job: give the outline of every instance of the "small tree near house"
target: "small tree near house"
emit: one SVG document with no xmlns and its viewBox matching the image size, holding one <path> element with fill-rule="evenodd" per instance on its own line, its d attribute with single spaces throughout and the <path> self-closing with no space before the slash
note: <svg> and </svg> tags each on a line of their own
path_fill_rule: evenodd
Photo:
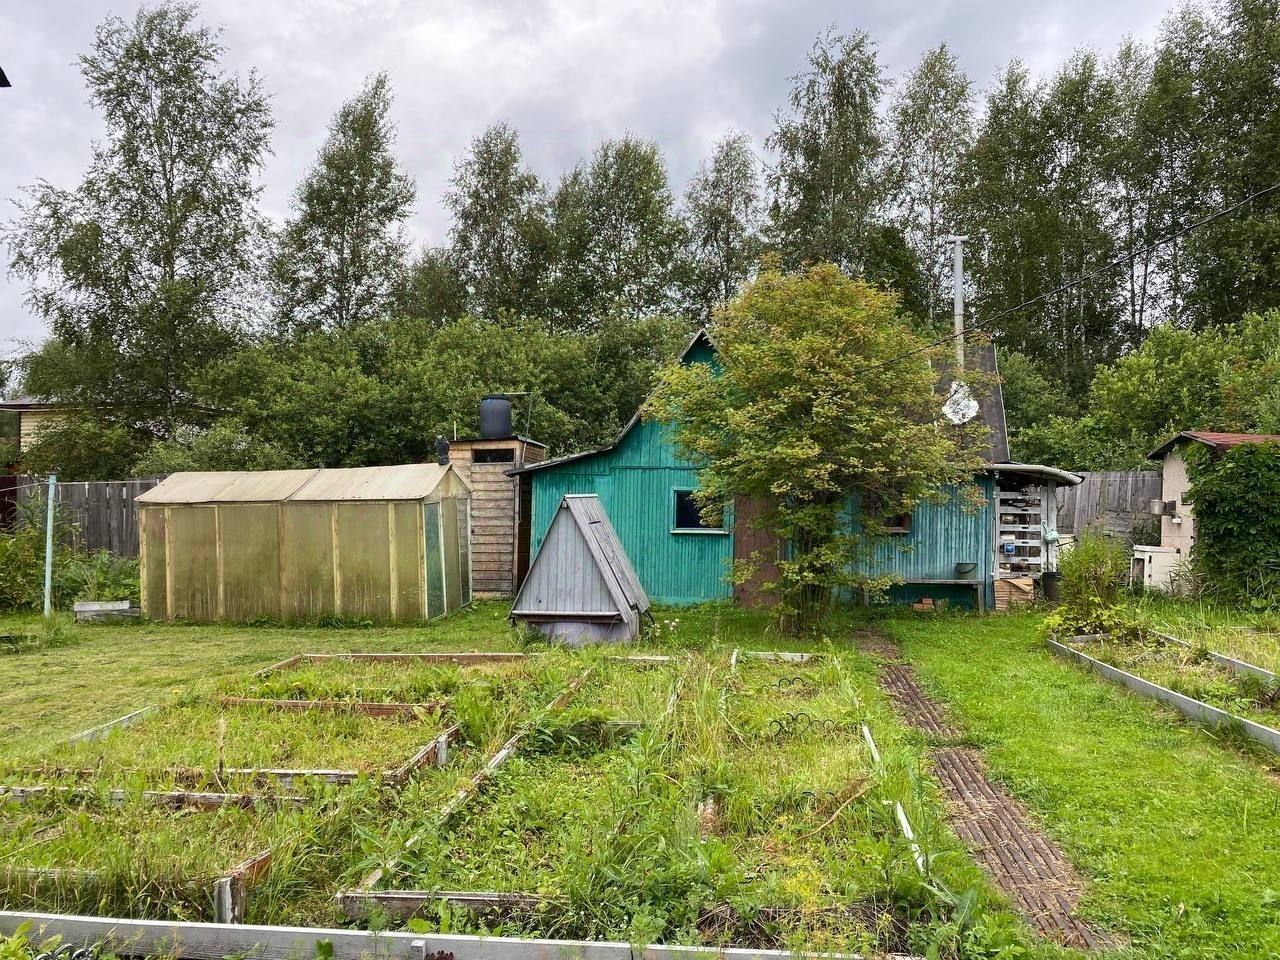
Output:
<svg viewBox="0 0 1280 960">
<path fill-rule="evenodd" d="M 735 497 L 759 498 L 768 505 L 757 522 L 790 547 L 778 566 L 779 613 L 792 625 L 804 629 L 823 615 L 840 589 L 881 589 L 888 584 L 866 563 L 885 533 L 887 521 L 958 484 L 977 501 L 979 494 L 970 481 L 981 465 L 979 452 L 986 430 L 975 422 L 960 428 L 943 419 L 932 354 L 899 317 L 899 298 L 848 276 L 826 263 L 790 275 L 768 268 L 736 299 L 718 313 L 709 331 L 717 347 L 717 363 L 666 367 L 645 414 L 672 424 L 676 446 L 692 462 L 702 464 L 698 499 L 709 515 Z M 739 583 L 752 574 L 748 564 L 733 571 Z M 853 504 L 861 515 L 860 522 L 850 523 Z"/>
</svg>

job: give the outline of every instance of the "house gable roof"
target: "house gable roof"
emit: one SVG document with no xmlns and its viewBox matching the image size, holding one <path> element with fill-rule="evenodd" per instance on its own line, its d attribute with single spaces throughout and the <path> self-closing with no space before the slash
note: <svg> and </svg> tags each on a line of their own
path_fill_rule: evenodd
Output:
<svg viewBox="0 0 1280 960">
<path fill-rule="evenodd" d="M 606 453 L 617 448 L 640 421 L 642 411 L 638 409 L 620 432 L 616 439 L 610 443 L 571 454 L 549 459 L 505 472 L 509 477 L 533 472 Z M 700 347 L 707 347 L 714 351 L 716 345 L 704 327 L 696 332 L 677 358 L 681 362 L 685 361 Z"/>
<path fill-rule="evenodd" d="M 1148 453 L 1148 459 L 1159 460 L 1182 442 L 1195 442 L 1206 446 L 1219 454 L 1230 448 L 1241 444 L 1252 443 L 1280 442 L 1280 435 L 1200 431 L 1182 431 Z"/>
<path fill-rule="evenodd" d="M 979 407 L 979 417 L 990 433 L 986 448 L 982 452 L 983 460 L 989 464 L 1008 464 L 1010 457 L 1006 417 L 995 346 L 991 344 L 981 344 L 972 350 L 972 361 L 979 372 L 986 376 L 990 384 L 975 392 Z M 514 476 L 538 471 L 593 457 L 616 449 L 640 420 L 641 413 L 638 409 L 613 442 L 585 450 L 507 471 L 507 475 Z M 700 348 L 716 349 L 714 341 L 705 329 L 699 329 L 678 357 L 681 362 L 685 361 Z M 944 369 L 939 377 L 943 394 L 950 391 L 952 377 L 949 369 Z"/>
</svg>

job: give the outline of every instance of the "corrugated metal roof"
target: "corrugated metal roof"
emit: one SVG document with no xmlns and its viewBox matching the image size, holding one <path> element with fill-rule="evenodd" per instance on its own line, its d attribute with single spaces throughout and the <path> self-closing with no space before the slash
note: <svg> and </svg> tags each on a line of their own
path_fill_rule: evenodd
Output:
<svg viewBox="0 0 1280 960">
<path fill-rule="evenodd" d="M 248 502 L 365 500 L 416 500 L 429 496 L 452 467 L 435 464 L 411 464 L 384 467 L 263 471 L 184 472 L 171 475 L 155 487 L 136 498 L 139 502 L 155 504 L 178 504 Z"/>
<path fill-rule="evenodd" d="M 1151 459 L 1160 459 L 1181 440 L 1189 440 L 1198 442 L 1210 447 L 1218 453 L 1235 446 L 1248 443 L 1280 442 L 1280 435 L 1198 431 L 1182 431 L 1147 455 Z"/>
<path fill-rule="evenodd" d="M 359 468 L 331 469 L 321 470 L 289 499 L 300 501 L 370 500 L 411 500 L 422 499 L 431 493 L 449 471 L 449 466 L 431 463 Z"/>
<path fill-rule="evenodd" d="M 164 504 L 188 504 L 197 503 L 274 501 L 286 499 L 300 488 L 317 470 L 309 470 L 186 472 L 173 473 L 155 487 L 135 498 L 138 502 Z"/>
</svg>

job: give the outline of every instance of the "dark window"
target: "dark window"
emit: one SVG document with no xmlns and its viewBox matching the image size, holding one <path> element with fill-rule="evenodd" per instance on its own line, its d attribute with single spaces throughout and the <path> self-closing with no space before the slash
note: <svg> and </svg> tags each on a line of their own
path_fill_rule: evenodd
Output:
<svg viewBox="0 0 1280 960">
<path fill-rule="evenodd" d="M 863 498 L 863 509 L 870 514 L 881 514 L 880 519 L 884 526 L 886 533 L 899 534 L 905 534 L 910 533 L 912 516 L 910 512 L 888 515 L 883 515 L 880 510 L 878 498 L 870 495 Z"/>
<path fill-rule="evenodd" d="M 473 451 L 473 463 L 513 463 L 515 458 L 515 452 L 513 448 L 481 448 Z"/>
<path fill-rule="evenodd" d="M 720 525 L 709 525 L 703 522 L 698 503 L 693 496 L 694 491 L 678 489 L 674 491 L 674 514 L 673 529 L 679 531 L 701 531 L 724 532 L 723 520 Z"/>
</svg>

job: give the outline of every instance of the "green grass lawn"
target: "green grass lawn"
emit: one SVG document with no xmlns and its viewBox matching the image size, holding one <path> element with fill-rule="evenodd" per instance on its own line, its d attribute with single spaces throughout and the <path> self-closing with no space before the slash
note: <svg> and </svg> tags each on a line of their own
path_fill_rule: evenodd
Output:
<svg viewBox="0 0 1280 960">
<path fill-rule="evenodd" d="M 954 938 L 936 922 L 949 908 L 919 879 L 893 817 L 893 801 L 906 805 L 927 848 L 938 854 L 936 880 L 957 891 L 977 889 L 985 918 L 1017 939 L 1026 934 L 983 886 L 979 872 L 943 825 L 935 792 L 920 774 L 921 742 L 900 725 L 876 686 L 874 663 L 852 649 L 853 623 L 833 624 L 828 636 L 802 643 L 775 635 L 761 614 L 716 605 L 658 613 L 659 629 L 637 650 L 673 654 L 670 670 L 683 673 L 679 708 L 664 731 L 650 730 L 599 755 L 626 763 L 602 768 L 603 782 L 583 767 L 579 792 L 575 769 L 550 762 L 537 743 L 508 776 L 534 769 L 535 777 L 512 793 L 500 782 L 451 826 L 528 849 L 523 872 L 539 877 L 544 855 L 564 857 L 582 869 L 553 874 L 578 890 L 577 904 L 599 902 L 609 910 L 562 927 L 617 937 L 671 935 L 687 940 L 734 939 L 745 920 L 753 942 L 811 942 L 858 948 L 881 935 L 857 918 L 830 913 L 848 901 L 872 899 L 910 923 L 911 949 Z M 109 766 L 136 749 L 142 761 L 210 763 L 209 745 L 219 740 L 251 763 L 285 754 L 312 763 L 315 734 L 334 726 L 333 716 L 315 716 L 315 730 L 286 731 L 300 716 L 265 719 L 263 744 L 229 721 L 219 734 L 216 700 L 228 691 L 302 697 L 319 694 L 349 698 L 364 689 L 391 700 L 443 693 L 460 719 L 502 716 L 508 700 L 529 718 L 528 702 L 545 703 L 549 688 L 519 683 L 520 669 L 480 670 L 465 681 L 449 672 L 391 671 L 350 664 L 306 665 L 253 681 L 251 671 L 301 652 L 510 650 L 518 645 L 502 606 L 493 603 L 427 626 L 356 629 L 141 624 L 66 626 L 56 648 L 0 655 L 0 732 L 7 754 L 33 760 L 58 754 L 67 735 L 152 703 L 166 704 L 153 738 L 148 720 L 86 750 L 110 753 Z M 446 770 L 422 775 L 402 792 L 371 792 L 362 802 L 340 804 L 344 817 L 305 825 L 298 836 L 274 837 L 281 852 L 269 877 L 251 896 L 248 917 L 259 922 L 337 923 L 333 894 L 388 856 L 424 825 L 485 753 L 463 750 Z M 94 845 L 127 851 L 131 831 L 154 835 L 156 869 L 202 821 L 195 814 L 159 814 L 133 807 L 117 817 L 104 810 L 60 833 L 8 810 L 18 862 L 88 864 Z M 534 645 L 536 680 L 554 685 L 584 665 L 597 671 L 574 709 L 655 724 L 655 702 L 666 703 L 671 684 L 654 679 L 662 670 L 609 664 L 590 654 L 569 655 Z M 588 845 L 575 860 L 554 836 L 547 845 L 501 815 L 483 817 L 512 794 L 575 817 L 609 860 Z M 101 902 L 156 916 L 205 912 L 203 880 L 217 861 L 202 854 L 199 891 L 184 906 L 146 900 L 146 875 L 112 879 L 115 895 Z M 734 649 L 803 648 L 834 655 L 821 666 L 770 665 L 744 659 L 736 682 L 727 673 Z M 872 775 L 857 729 L 865 721 L 875 730 L 885 761 L 866 797 L 833 812 L 841 792 L 854 778 Z M 797 729 L 775 743 L 770 722 L 777 713 L 804 709 L 833 727 Z M 724 838 L 702 840 L 696 801 L 716 797 Z M 678 922 L 642 904 L 666 904 L 663 883 L 691 895 Z M 228 814 L 226 848 L 252 846 L 246 817 Z M 537 763 L 550 764 L 569 778 L 562 796 L 537 780 Z M 463 710 L 458 695 L 477 682 L 501 693 Z M 607 812 L 585 798 L 602 782 L 620 803 Z M 777 686 L 778 679 L 804 671 L 823 691 Z M 722 897 L 729 901 L 705 931 L 697 928 L 699 912 Z M 0 619 L 0 632 L 38 632 L 31 618 Z M 356 720 L 352 743 L 367 743 L 367 729 L 386 721 Z M 738 877 L 728 887 L 695 883 L 697 875 Z M 759 908 L 792 910 L 780 920 Z M 626 898 L 618 900 L 618 878 L 626 878 Z M 199 728 L 165 726 L 172 718 Z M 93 896 L 92 884 L 73 896 Z M 416 879 L 445 879 L 429 871 Z"/>
<path fill-rule="evenodd" d="M 950 705 L 968 733 L 983 745 L 991 772 L 1028 806 L 1092 882 L 1083 907 L 1087 915 L 1131 938 L 1134 958 L 1255 958 L 1280 956 L 1280 789 L 1258 761 L 1214 740 L 1208 733 L 1047 653 L 1036 637 L 1035 613 L 981 619 L 892 617 L 884 625 L 918 669 L 921 686 Z"/>
<path fill-rule="evenodd" d="M 762 615 L 725 606 L 657 613 L 662 629 L 636 652 L 705 653 L 692 659 L 676 727 L 665 734 L 688 758 L 651 765 L 634 740 L 568 764 L 537 749 L 511 768 L 440 841 L 442 850 L 465 850 L 464 836 L 519 852 L 513 866 L 557 892 L 567 884 L 605 882 L 609 875 L 548 873 L 544 856 L 586 841 L 584 864 L 599 836 L 615 844 L 606 814 L 583 813 L 613 800 L 620 782 L 639 790 L 645 771 L 673 769 L 680 817 L 664 813 L 667 793 L 654 791 L 654 830 L 688 843 L 694 796 L 721 797 L 722 841 L 703 850 L 749 878 L 740 888 L 749 907 L 762 889 L 781 905 L 886 896 L 921 923 L 917 951 L 942 943 L 940 956 L 1057 958 L 1067 952 L 1036 943 L 999 903 L 944 823 L 936 785 L 926 773 L 927 740 L 899 723 L 875 684 L 875 663 L 851 649 L 866 619 L 853 615 L 806 644 L 775 635 Z M 1129 939 L 1125 958 L 1280 957 L 1280 791 L 1263 762 L 1047 653 L 1037 637 L 1037 614 L 923 617 L 899 613 L 877 622 L 899 642 L 927 692 L 942 700 L 985 755 L 990 772 L 1020 798 L 1076 863 L 1089 884 L 1083 912 L 1101 927 Z M 433 625 L 355 629 L 140 624 L 67 627 L 64 647 L 0 655 L 0 735 L 7 752 L 42 756 L 68 735 L 154 702 L 180 705 L 225 693 L 350 697 L 366 689 L 385 699 L 455 693 L 466 686 L 448 669 L 412 672 L 306 666 L 261 684 L 245 679 L 256 669 L 297 653 L 519 649 L 502 604 L 487 604 Z M 387 855 L 456 787 L 470 763 L 462 764 L 356 809 L 338 825 L 307 828 L 282 856 L 286 864 L 256 896 L 250 916 L 259 921 L 334 922 L 332 894 Z M 822 823 L 823 798 L 866 769 L 860 745 L 835 738 L 825 751 L 822 730 L 765 748 L 775 714 L 807 710 L 817 717 L 872 725 L 888 766 L 872 800 L 902 799 L 937 867 L 936 881 L 957 894 L 976 889 L 981 907 L 967 934 L 922 922 L 939 915 L 940 900 L 913 876 L 908 849 L 892 831 L 892 810 L 858 806 L 812 840 L 799 838 Z M 644 722 L 669 689 L 661 671 L 638 670 L 630 683 L 586 686 L 576 708 Z M 805 649 L 837 654 L 828 667 L 786 668 L 746 663 L 720 714 L 715 711 L 725 687 L 709 664 L 724 664 L 732 649 Z M 76 816 L 75 830 L 45 831 L 51 854 L 84 838 L 114 850 L 116 825 Z M 238 814 L 226 815 L 230 852 L 256 834 Z M 464 878 L 459 862 L 442 871 L 410 863 L 422 883 Z M 825 694 L 777 681 L 807 671 L 824 678 Z M 504 833 L 513 818 L 545 819 L 544 833 Z M 34 631 L 31 618 L 0 618 L 0 632 Z M 637 936 L 662 920 L 652 912 L 627 919 Z M 1189 625 L 1197 613 L 1170 604 L 1165 618 Z M 514 874 L 499 872 L 473 878 L 509 888 Z M 201 881 L 221 861 L 201 853 Z M 44 856 L 38 848 L 18 849 L 19 862 Z M 200 822 L 194 814 L 172 824 L 182 831 Z M 776 822 L 757 820 L 764 808 L 780 812 Z M 567 782 L 560 794 L 545 788 L 559 776 Z M 736 731 L 717 747 L 724 722 Z M 506 667 L 477 677 L 521 672 Z M 614 920 L 593 929 L 617 931 Z"/>
</svg>

